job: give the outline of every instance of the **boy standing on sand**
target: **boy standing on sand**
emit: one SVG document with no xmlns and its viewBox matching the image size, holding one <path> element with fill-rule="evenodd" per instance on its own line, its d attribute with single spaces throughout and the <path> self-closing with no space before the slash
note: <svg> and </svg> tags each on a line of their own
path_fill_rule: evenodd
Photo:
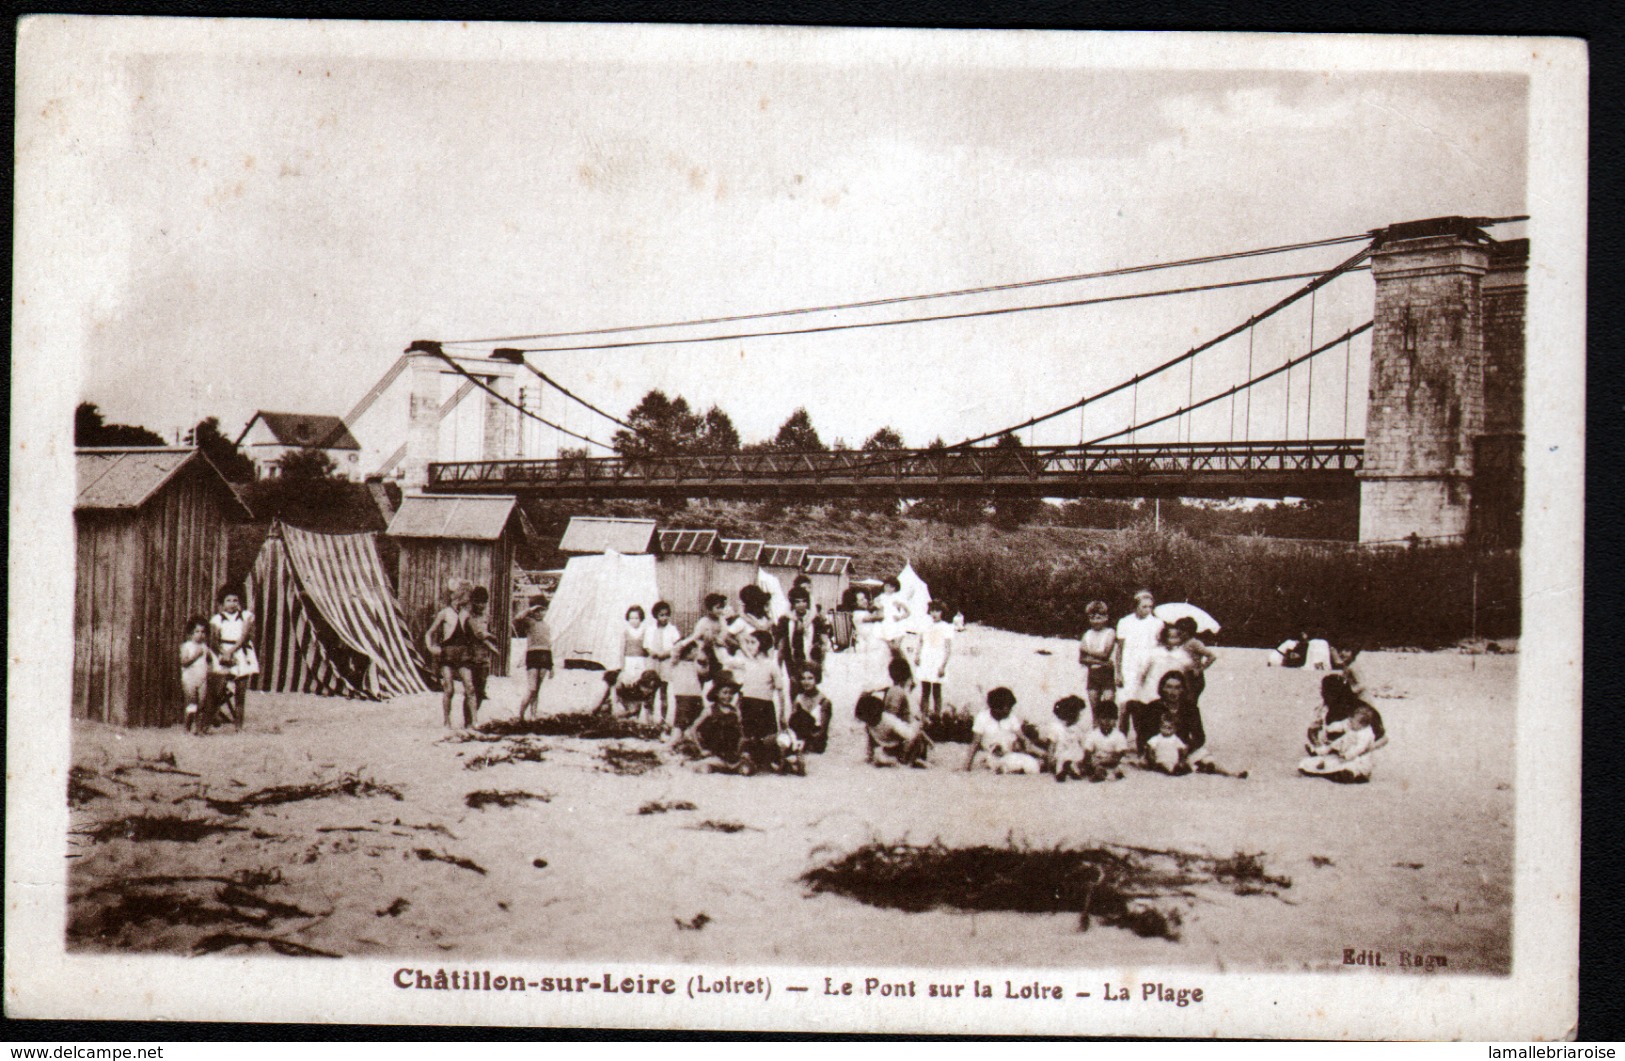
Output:
<svg viewBox="0 0 1625 1061">
<path fill-rule="evenodd" d="M 518 715 L 521 721 L 527 720 L 532 710 L 539 712 L 539 693 L 543 680 L 553 674 L 553 659 L 550 629 L 545 619 L 547 596 L 539 594 L 530 598 L 529 607 L 519 617 L 519 621 L 526 624 L 526 667 L 528 686 L 526 695 L 519 705 Z"/>
</svg>

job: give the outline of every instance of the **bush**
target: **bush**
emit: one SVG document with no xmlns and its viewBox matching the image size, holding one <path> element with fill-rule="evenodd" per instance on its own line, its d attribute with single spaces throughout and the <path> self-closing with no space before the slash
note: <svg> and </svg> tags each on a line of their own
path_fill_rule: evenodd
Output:
<svg viewBox="0 0 1625 1061">
<path fill-rule="evenodd" d="M 1134 591 L 1149 586 L 1161 601 L 1192 601 L 1215 615 L 1224 626 L 1221 641 L 1229 645 L 1271 647 L 1304 626 L 1372 646 L 1440 647 L 1468 637 L 1473 631 L 1473 581 L 1477 571 L 1477 634 L 1485 638 L 1517 636 L 1519 621 L 1519 569 L 1516 551 L 1477 553 L 1460 546 L 1376 550 L 1279 542 L 1261 538 L 1198 541 L 1181 532 L 1138 529 L 1100 538 L 1080 549 L 1036 549 L 1029 537 L 935 542 L 913 556 L 914 567 L 933 589 L 974 619 L 1018 632 L 1075 638 L 1087 625 L 1083 610 L 1091 599 L 1107 600 L 1115 614 L 1125 611 Z"/>
</svg>

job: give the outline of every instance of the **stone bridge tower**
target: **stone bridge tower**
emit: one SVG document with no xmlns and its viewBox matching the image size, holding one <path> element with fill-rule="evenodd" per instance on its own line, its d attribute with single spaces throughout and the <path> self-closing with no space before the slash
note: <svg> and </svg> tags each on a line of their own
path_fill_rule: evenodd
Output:
<svg viewBox="0 0 1625 1061">
<path fill-rule="evenodd" d="M 420 343 L 409 349 L 407 371 L 410 388 L 406 451 L 402 464 L 403 486 L 408 490 L 421 491 L 428 482 L 428 465 L 438 459 L 443 401 L 443 376 L 450 375 L 459 380 L 464 379 L 432 351 L 418 349 Z M 481 460 L 510 460 L 516 455 L 518 436 L 517 409 L 486 392 L 476 391 L 468 395 L 468 400 L 484 400 Z M 516 385 L 517 365 L 506 361 L 457 357 L 458 364 L 498 394 L 517 402 Z"/>
<path fill-rule="evenodd" d="M 1469 540 L 1486 545 L 1517 545 L 1521 521 L 1525 280 L 1528 240 L 1496 243 L 1472 219 L 1453 217 L 1397 224 L 1377 234 L 1372 269 L 1376 287 L 1364 468 L 1361 473 L 1360 540 L 1387 541 L 1407 538 Z"/>
</svg>

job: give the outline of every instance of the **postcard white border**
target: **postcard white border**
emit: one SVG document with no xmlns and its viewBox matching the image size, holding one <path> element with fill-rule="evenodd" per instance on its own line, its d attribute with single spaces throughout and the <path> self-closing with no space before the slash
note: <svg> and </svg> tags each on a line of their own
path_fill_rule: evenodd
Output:
<svg viewBox="0 0 1625 1061">
<path fill-rule="evenodd" d="M 28 1017 L 534 1025 L 765 1030 L 1369 1038 L 1563 1038 L 1572 1036 L 1577 1002 L 1585 309 L 1587 57 L 1584 42 L 1554 39 L 664 27 L 568 25 L 302 23 L 35 16 L 22 22 L 18 41 L 7 762 L 5 997 L 8 1016 Z M 1165 980 L 1205 989 L 1201 1005 L 1099 1006 L 1013 1002 L 857 1001 L 777 993 L 769 1000 L 421 992 L 397 989 L 390 975 L 408 962 L 89 956 L 64 953 L 66 807 L 62 795 L 68 759 L 73 595 L 71 411 L 81 391 L 74 337 L 87 312 L 79 277 L 66 274 L 52 247 L 96 237 L 97 220 L 57 210 L 85 178 L 73 161 L 86 139 L 118 132 L 76 124 L 75 100 L 101 87 L 104 54 L 156 50 L 268 55 L 312 52 L 501 62 L 542 58 L 758 59 L 784 62 L 881 63 L 929 52 L 937 62 L 1119 69 L 1417 70 L 1522 73 L 1530 77 L 1527 490 L 1516 781 L 1516 859 L 1513 973 L 1506 977 L 1245 973 L 1107 968 L 1065 974 L 1053 969 L 884 970 L 747 966 L 779 985 L 872 975 L 1080 983 Z M 661 966 L 580 965 L 581 975 L 653 973 Z M 465 963 L 491 969 L 540 964 L 526 959 Z M 681 982 L 701 968 L 668 966 Z"/>
</svg>

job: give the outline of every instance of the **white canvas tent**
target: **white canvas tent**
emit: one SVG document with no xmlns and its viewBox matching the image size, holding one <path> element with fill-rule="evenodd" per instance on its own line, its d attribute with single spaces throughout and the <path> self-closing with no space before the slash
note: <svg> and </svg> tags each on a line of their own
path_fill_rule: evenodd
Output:
<svg viewBox="0 0 1625 1061">
<path fill-rule="evenodd" d="M 627 609 L 636 603 L 647 612 L 659 598 L 654 555 L 625 555 L 609 550 L 603 554 L 573 557 L 568 561 L 546 614 L 557 661 L 563 666 L 618 669 L 622 662 L 622 633 Z"/>
<path fill-rule="evenodd" d="M 914 570 L 909 563 L 905 562 L 905 566 L 898 575 L 899 589 L 899 596 L 909 608 L 909 617 L 904 625 L 909 632 L 923 633 L 929 624 L 929 615 L 928 608 L 932 598 L 928 585 Z"/>
</svg>

